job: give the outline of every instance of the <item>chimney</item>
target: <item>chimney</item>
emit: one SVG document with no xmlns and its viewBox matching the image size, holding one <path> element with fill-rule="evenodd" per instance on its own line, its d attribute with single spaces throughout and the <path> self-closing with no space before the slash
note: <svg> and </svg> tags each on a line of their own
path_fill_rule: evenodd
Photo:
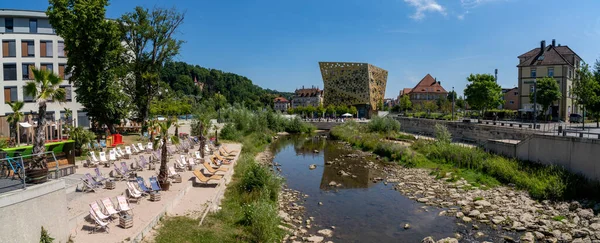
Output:
<svg viewBox="0 0 600 243">
<path fill-rule="evenodd" d="M 540 44 L 541 51 L 543 52 L 545 49 L 546 45 L 545 40 L 542 40 Z"/>
<path fill-rule="evenodd" d="M 556 42 L 555 39 L 552 39 L 552 47 L 555 47 L 556 46 Z"/>
</svg>

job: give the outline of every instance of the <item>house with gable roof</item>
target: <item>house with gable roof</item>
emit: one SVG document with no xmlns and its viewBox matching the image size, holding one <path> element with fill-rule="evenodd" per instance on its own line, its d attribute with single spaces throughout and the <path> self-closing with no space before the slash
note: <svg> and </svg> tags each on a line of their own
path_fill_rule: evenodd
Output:
<svg viewBox="0 0 600 243">
<path fill-rule="evenodd" d="M 422 103 L 428 101 L 436 101 L 443 97 L 447 97 L 448 93 L 442 86 L 440 81 L 433 77 L 428 73 L 415 87 L 411 88 L 404 88 L 400 93 L 398 99 L 405 95 L 408 95 L 413 105 Z"/>
</svg>

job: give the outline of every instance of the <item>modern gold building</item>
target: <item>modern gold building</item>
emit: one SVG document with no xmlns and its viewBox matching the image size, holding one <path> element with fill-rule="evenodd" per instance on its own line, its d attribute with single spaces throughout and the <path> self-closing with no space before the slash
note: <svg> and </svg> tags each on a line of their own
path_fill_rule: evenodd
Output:
<svg viewBox="0 0 600 243">
<path fill-rule="evenodd" d="M 387 81 L 388 71 L 367 63 L 337 62 L 319 62 L 321 72 L 324 84 L 324 105 L 340 105 L 355 106 L 358 110 L 358 117 L 370 117 L 378 109 L 377 105 L 383 102 Z"/>
</svg>

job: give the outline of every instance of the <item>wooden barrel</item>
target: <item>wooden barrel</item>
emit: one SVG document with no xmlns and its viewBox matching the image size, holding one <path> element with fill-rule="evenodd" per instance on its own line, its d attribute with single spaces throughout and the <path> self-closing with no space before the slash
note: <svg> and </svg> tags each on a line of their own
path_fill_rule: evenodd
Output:
<svg viewBox="0 0 600 243">
<path fill-rule="evenodd" d="M 26 179 L 27 183 L 34 184 L 38 184 L 46 182 L 48 178 L 48 170 L 47 168 L 43 169 L 39 168 L 34 168 L 36 169 L 30 169 L 26 170 Z"/>
</svg>

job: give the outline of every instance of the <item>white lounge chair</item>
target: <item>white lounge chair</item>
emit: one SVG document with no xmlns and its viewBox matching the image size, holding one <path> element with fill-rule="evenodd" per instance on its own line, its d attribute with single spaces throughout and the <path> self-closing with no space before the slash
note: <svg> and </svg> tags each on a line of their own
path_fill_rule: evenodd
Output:
<svg viewBox="0 0 600 243">
<path fill-rule="evenodd" d="M 194 160 L 195 159 L 190 157 L 188 160 L 188 165 L 190 169 L 190 170 L 194 170 L 196 165 Z"/>
<path fill-rule="evenodd" d="M 135 200 L 139 205 L 139 202 L 143 194 L 140 192 L 131 184 L 133 182 L 127 182 L 127 189 L 128 201 Z"/>
<path fill-rule="evenodd" d="M 203 159 L 201 157 L 200 151 L 196 151 L 194 152 L 195 158 L 195 159 L 199 160 Z"/>
<path fill-rule="evenodd" d="M 144 152 L 146 151 L 146 147 L 145 149 L 142 143 L 138 143 L 137 145 L 137 149 L 141 152 L 139 153 Z M 135 146 L 134 144 L 133 146 Z"/>
<path fill-rule="evenodd" d="M 106 164 L 104 165 L 108 164 L 109 161 L 107 160 L 106 153 L 104 152 L 99 152 L 99 154 L 100 162 Z"/>
<path fill-rule="evenodd" d="M 132 150 L 133 153 L 136 154 L 140 154 L 141 152 L 137 147 L 135 144 L 131 144 L 131 146 L 130 146 Z"/>
<path fill-rule="evenodd" d="M 109 160 L 115 162 L 113 161 L 117 161 L 117 157 L 116 152 L 113 148 L 113 150 L 110 150 L 109 153 Z"/>
<path fill-rule="evenodd" d="M 89 162 L 88 166 L 92 165 L 93 166 L 97 166 L 100 162 L 95 155 L 94 151 L 90 151 L 88 155 Z"/>
<path fill-rule="evenodd" d="M 175 170 L 175 168 L 171 166 L 169 166 L 168 175 L 169 178 L 171 178 L 175 177 L 179 175 Z"/>
<path fill-rule="evenodd" d="M 97 216 L 92 208 L 90 208 L 90 212 L 89 212 L 91 220 L 92 219 L 93 219 L 96 225 L 93 230 L 92 233 L 96 233 L 95 232 L 97 228 L 104 229 L 106 233 L 109 233 L 108 223 L 109 225 L 109 223 L 101 219 Z"/>
<path fill-rule="evenodd" d="M 123 214 L 127 213 L 128 214 L 133 215 L 133 211 L 127 200 L 125 196 L 118 196 L 116 197 L 118 204 L 118 210 Z"/>
<path fill-rule="evenodd" d="M 126 155 L 132 156 L 133 154 L 131 148 L 132 147 L 127 146 L 126 145 L 125 150 Z"/>
<path fill-rule="evenodd" d="M 107 214 L 110 216 L 118 216 L 119 212 L 119 211 L 116 210 L 111 200 L 108 197 L 101 200 L 103 205 L 105 209 Z"/>
<path fill-rule="evenodd" d="M 120 147 L 116 147 L 118 148 L 113 148 L 113 151 L 115 151 L 115 153 L 118 159 L 122 158 L 123 156 L 124 158 L 124 154 L 122 154 L 122 149 L 121 151 Z"/>
<path fill-rule="evenodd" d="M 150 152 L 154 150 L 153 147 L 152 141 L 151 143 L 150 141 L 147 145 L 147 151 Z"/>
<path fill-rule="evenodd" d="M 94 203 L 90 203 L 90 208 L 95 215 L 100 219 L 103 220 L 107 219 L 111 220 L 110 216 L 103 213 L 101 209 L 97 203 L 98 202 L 92 202 Z"/>
</svg>

